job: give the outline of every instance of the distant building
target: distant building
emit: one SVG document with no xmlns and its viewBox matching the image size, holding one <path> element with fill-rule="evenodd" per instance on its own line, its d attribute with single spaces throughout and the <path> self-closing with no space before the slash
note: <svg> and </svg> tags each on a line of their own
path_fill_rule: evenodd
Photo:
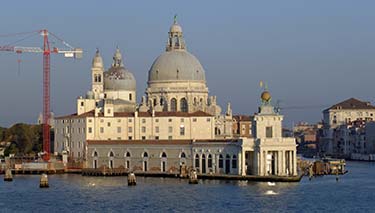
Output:
<svg viewBox="0 0 375 213">
<path fill-rule="evenodd" d="M 296 139 L 298 146 L 297 148 L 299 153 L 305 156 L 311 157 L 315 155 L 317 155 L 318 151 L 319 139 L 322 126 L 323 125 L 319 123 L 317 124 L 309 124 L 305 122 L 301 122 L 294 126 L 293 130 L 293 134 Z"/>
<path fill-rule="evenodd" d="M 55 154 L 59 155 L 67 153 L 70 161 L 82 162 L 85 168 L 124 168 L 130 171 L 172 173 L 178 173 L 182 168 L 195 169 L 201 174 L 269 175 L 288 176 L 297 176 L 297 163 L 295 138 L 282 136 L 282 117 L 270 103 L 271 95 L 267 90 L 261 94 L 262 104 L 254 117 L 233 117 L 229 102 L 224 114 L 216 101 L 216 96 L 209 96 L 204 70 L 197 58 L 187 51 L 181 27 L 175 20 L 169 31 L 166 49 L 154 62 L 149 71 L 146 92 L 140 104 L 136 104 L 136 81 L 130 71 L 125 68 L 120 51 L 116 50 L 111 67 L 105 72 L 102 58 L 98 51 L 93 59 L 91 71 L 92 75 L 92 87 L 86 96 L 77 98 L 77 112 L 71 115 L 57 117 L 55 125 Z"/>
<path fill-rule="evenodd" d="M 253 137 L 252 132 L 252 128 L 253 116 L 245 115 L 234 115 L 233 118 L 233 126 L 232 128 L 234 137 Z"/>
<path fill-rule="evenodd" d="M 50 114 L 50 119 L 49 123 L 52 129 L 54 128 L 54 123 L 55 121 L 54 114 L 52 111 Z M 38 117 L 37 124 L 42 124 L 43 122 L 43 115 L 41 112 Z"/>
<path fill-rule="evenodd" d="M 323 111 L 323 128 L 322 137 L 320 143 L 320 151 L 325 154 L 343 156 L 349 156 L 353 153 L 365 153 L 371 151 L 365 148 L 366 144 L 365 140 L 366 124 L 374 120 L 375 116 L 375 106 L 371 105 L 370 102 L 365 102 L 354 98 L 350 98 L 331 107 Z M 362 150 L 358 149 L 363 146 Z M 369 130 L 372 127 L 368 127 Z"/>
</svg>

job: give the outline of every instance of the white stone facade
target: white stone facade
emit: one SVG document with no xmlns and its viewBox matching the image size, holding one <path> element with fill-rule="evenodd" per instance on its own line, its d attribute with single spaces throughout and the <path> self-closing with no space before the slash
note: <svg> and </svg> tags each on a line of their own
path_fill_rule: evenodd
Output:
<svg viewBox="0 0 375 213">
<path fill-rule="evenodd" d="M 82 162 L 85 168 L 125 168 L 132 171 L 178 173 L 182 166 L 191 169 L 195 168 L 200 174 L 212 174 L 297 176 L 296 144 L 294 139 L 282 137 L 282 116 L 277 113 L 271 105 L 268 100 L 263 102 L 260 112 L 256 114 L 250 122 L 253 129 L 248 133 L 253 137 L 247 138 L 233 137 L 233 121 L 231 105 L 228 103 L 224 114 L 216 102 L 216 96 L 209 96 L 206 84 L 205 73 L 201 64 L 193 55 L 187 52 L 181 28 L 175 21 L 170 30 L 166 50 L 163 54 L 156 59 L 149 72 L 148 85 L 146 89 L 146 96 L 142 97 L 141 103 L 136 104 L 135 80 L 133 75 L 124 68 L 120 51 L 116 50 L 112 66 L 105 73 L 103 63 L 98 51 L 93 59 L 92 68 L 92 87 L 85 98 L 81 97 L 77 98 L 77 113 L 56 118 L 55 139 L 55 154 L 68 153 L 69 160 Z"/>
</svg>

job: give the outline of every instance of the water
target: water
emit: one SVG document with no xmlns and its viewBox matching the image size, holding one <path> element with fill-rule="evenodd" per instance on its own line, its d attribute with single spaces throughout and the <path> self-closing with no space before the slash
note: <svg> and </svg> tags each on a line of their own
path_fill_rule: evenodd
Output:
<svg viewBox="0 0 375 213">
<path fill-rule="evenodd" d="M 343 176 L 336 182 L 335 176 L 318 177 L 310 181 L 306 177 L 299 183 L 277 183 L 273 186 L 266 183 L 258 183 L 242 181 L 222 181 L 210 180 L 202 181 L 197 185 L 189 185 L 186 180 L 163 178 L 137 178 L 137 186 L 128 188 L 126 177 L 83 177 L 79 175 L 57 175 L 49 176 L 50 188 L 44 189 L 39 189 L 39 176 L 16 175 L 13 182 L 6 182 L 0 181 L 0 211 L 5 212 L 119 212 L 131 211 L 151 212 L 226 212 L 230 211 L 237 212 L 375 212 L 375 163 L 359 162 L 347 162 L 347 168 L 351 172 Z"/>
</svg>

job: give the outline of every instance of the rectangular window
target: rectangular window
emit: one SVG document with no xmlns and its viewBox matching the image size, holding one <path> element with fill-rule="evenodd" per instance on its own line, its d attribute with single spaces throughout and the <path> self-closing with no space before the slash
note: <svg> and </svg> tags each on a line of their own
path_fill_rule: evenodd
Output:
<svg viewBox="0 0 375 213">
<path fill-rule="evenodd" d="M 142 119 L 142 123 L 146 123 L 146 119 Z"/>
<path fill-rule="evenodd" d="M 130 119 L 129 117 L 128 122 L 130 122 L 131 124 L 132 121 L 131 117 Z"/>
<path fill-rule="evenodd" d="M 266 137 L 268 138 L 272 138 L 273 137 L 272 126 L 270 127 L 266 127 Z"/>
<path fill-rule="evenodd" d="M 128 139 L 131 140 L 132 140 L 132 136 L 129 136 Z"/>
<path fill-rule="evenodd" d="M 120 123 L 121 121 L 121 119 L 118 119 L 117 122 Z"/>
<path fill-rule="evenodd" d="M 197 122 L 197 118 L 193 118 L 193 122 Z"/>
<path fill-rule="evenodd" d="M 173 132 L 173 127 L 171 125 L 168 129 L 168 132 L 171 133 Z"/>
<path fill-rule="evenodd" d="M 155 136 L 155 139 L 158 140 L 159 140 L 159 136 Z"/>
<path fill-rule="evenodd" d="M 181 120 L 182 124 L 184 122 L 184 118 L 181 118 L 180 122 Z"/>
<path fill-rule="evenodd" d="M 88 122 L 91 123 L 92 121 L 92 119 L 88 119 Z"/>
<path fill-rule="evenodd" d="M 168 118 L 168 122 L 172 122 L 172 121 L 171 117 L 169 120 Z"/>
<path fill-rule="evenodd" d="M 158 123 L 159 121 L 159 119 L 155 119 L 155 122 Z"/>
<path fill-rule="evenodd" d="M 104 133 L 104 128 L 102 127 L 100 127 L 100 133 Z"/>
<path fill-rule="evenodd" d="M 100 119 L 100 122 L 103 123 L 105 121 L 102 119 Z"/>
<path fill-rule="evenodd" d="M 117 140 L 121 140 L 121 137 L 117 137 Z"/>
<path fill-rule="evenodd" d="M 159 127 L 157 125 L 155 128 L 155 132 L 158 133 L 159 133 Z"/>
<path fill-rule="evenodd" d="M 111 113 L 111 109 L 107 109 L 107 113 L 110 114 Z"/>
<path fill-rule="evenodd" d="M 121 127 L 117 127 L 117 133 L 121 133 Z"/>
<path fill-rule="evenodd" d="M 146 136 L 142 136 L 142 138 L 141 136 L 142 140 L 146 140 Z"/>
<path fill-rule="evenodd" d="M 184 126 L 180 126 L 180 136 L 184 136 L 185 134 L 185 130 Z"/>
<path fill-rule="evenodd" d="M 108 127 L 111 127 L 111 123 L 109 121 L 107 124 Z"/>
<path fill-rule="evenodd" d="M 88 129 L 88 133 L 92 133 L 92 127 L 89 127 Z"/>
<path fill-rule="evenodd" d="M 131 133 L 132 133 L 132 127 L 128 127 L 128 132 Z"/>
<path fill-rule="evenodd" d="M 212 120 L 209 118 L 207 118 L 206 121 L 209 122 Z"/>
<path fill-rule="evenodd" d="M 145 133 L 146 131 L 146 127 L 143 126 L 141 129 L 142 133 Z"/>
<path fill-rule="evenodd" d="M 132 99 L 132 94 L 130 92 L 129 97 L 130 102 Z"/>
<path fill-rule="evenodd" d="M 168 136 L 168 139 L 171 140 L 172 140 L 172 136 Z"/>
</svg>

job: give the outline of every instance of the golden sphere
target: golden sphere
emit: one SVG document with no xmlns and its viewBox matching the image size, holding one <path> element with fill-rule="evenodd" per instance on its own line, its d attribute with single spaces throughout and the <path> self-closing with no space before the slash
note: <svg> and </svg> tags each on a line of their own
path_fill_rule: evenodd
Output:
<svg viewBox="0 0 375 213">
<path fill-rule="evenodd" d="M 266 102 L 270 101 L 271 99 L 271 95 L 268 91 L 264 91 L 261 95 L 261 99 Z"/>
</svg>

